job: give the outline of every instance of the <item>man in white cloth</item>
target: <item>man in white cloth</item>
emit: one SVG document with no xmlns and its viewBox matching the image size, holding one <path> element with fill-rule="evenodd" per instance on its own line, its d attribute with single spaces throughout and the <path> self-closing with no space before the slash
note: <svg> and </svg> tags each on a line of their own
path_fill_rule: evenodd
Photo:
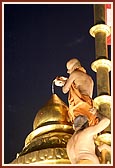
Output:
<svg viewBox="0 0 115 168">
<path fill-rule="evenodd" d="M 102 132 L 110 123 L 110 120 L 107 118 L 101 115 L 102 116 L 100 121 L 96 125 L 90 126 L 89 125 L 85 116 L 80 116 L 75 119 L 77 121 L 74 121 L 74 127 L 75 131 L 71 138 L 69 140 L 67 144 L 67 153 L 70 160 L 72 164 L 100 164 L 99 158 L 97 156 L 95 152 L 95 139 L 98 133 Z M 98 147 L 98 148 L 100 152 L 104 149 L 110 151 L 110 146 L 103 144 L 103 145 Z M 86 121 L 85 124 L 82 125 L 83 121 L 81 120 Z"/>
</svg>

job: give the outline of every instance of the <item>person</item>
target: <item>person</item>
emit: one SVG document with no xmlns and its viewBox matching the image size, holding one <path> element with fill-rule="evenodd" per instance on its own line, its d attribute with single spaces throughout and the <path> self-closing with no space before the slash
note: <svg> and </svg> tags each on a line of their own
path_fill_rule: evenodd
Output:
<svg viewBox="0 0 115 168">
<path fill-rule="evenodd" d="M 66 64 L 67 69 L 67 73 L 69 73 L 69 78 L 63 77 L 56 77 L 54 81 L 56 86 L 60 86 L 62 87 L 62 91 L 64 94 L 68 93 L 68 99 L 69 109 L 68 114 L 71 122 L 73 123 L 75 118 L 79 116 L 80 115 L 84 115 L 88 118 L 89 126 L 91 125 L 95 125 L 98 122 L 96 109 L 94 106 L 93 100 L 92 99 L 93 89 L 94 83 L 91 77 L 87 74 L 85 69 L 81 65 L 80 61 L 78 59 L 74 58 L 71 58 Z"/>
<path fill-rule="evenodd" d="M 95 142 L 94 142 L 97 135 L 101 132 L 110 124 L 110 120 L 106 117 L 102 116 L 99 122 L 96 124 L 92 126 L 89 126 L 88 121 L 86 117 L 82 115 L 80 118 L 80 116 L 74 120 L 77 120 L 74 124 L 75 131 L 71 138 L 68 140 L 67 145 L 67 154 L 71 163 L 74 164 L 100 164 L 99 158 L 97 156 L 95 152 Z M 100 153 L 103 149 L 110 150 L 110 148 L 108 148 L 108 145 L 102 145 L 102 147 L 99 147 Z M 83 123 L 82 120 L 85 121 L 83 125 Z"/>
</svg>

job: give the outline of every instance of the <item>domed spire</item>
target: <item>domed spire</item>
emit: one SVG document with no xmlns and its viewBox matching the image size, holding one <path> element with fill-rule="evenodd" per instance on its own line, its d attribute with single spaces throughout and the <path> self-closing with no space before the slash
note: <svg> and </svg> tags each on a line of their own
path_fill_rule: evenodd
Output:
<svg viewBox="0 0 115 168">
<path fill-rule="evenodd" d="M 70 163 L 66 151 L 66 145 L 68 140 L 71 136 L 73 133 L 73 129 L 68 117 L 68 108 L 66 104 L 55 94 L 53 94 L 49 100 L 37 113 L 34 120 L 33 125 L 33 130 L 27 137 L 25 141 L 25 145 L 21 152 L 17 155 L 19 156 L 10 164 L 39 164 L 65 164 Z"/>
<path fill-rule="evenodd" d="M 62 124 L 68 124 L 69 120 L 68 113 L 68 108 L 66 104 L 55 94 L 53 94 L 49 101 L 40 109 L 36 115 L 35 120 L 34 118 L 33 128 L 34 130 L 39 127 L 43 125 L 48 125 L 56 123 L 59 124 L 59 123 Z"/>
</svg>

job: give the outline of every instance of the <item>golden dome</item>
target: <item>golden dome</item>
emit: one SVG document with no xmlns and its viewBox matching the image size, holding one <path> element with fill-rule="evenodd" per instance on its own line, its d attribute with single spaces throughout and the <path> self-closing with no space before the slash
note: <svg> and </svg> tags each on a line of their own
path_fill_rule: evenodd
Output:
<svg viewBox="0 0 115 168">
<path fill-rule="evenodd" d="M 11 164 L 61 164 L 70 164 L 70 162 L 67 155 L 66 148 L 67 141 L 68 141 L 73 133 L 73 128 L 71 123 L 68 119 L 68 108 L 66 104 L 55 94 L 53 94 L 49 101 L 39 110 L 35 117 L 33 124 L 33 131 L 26 137 L 25 141 L 25 145 L 21 152 L 19 153 L 18 153 L 17 157 Z"/>
<path fill-rule="evenodd" d="M 34 120 L 33 124 L 33 128 L 34 130 L 39 127 L 47 125 L 56 124 L 68 124 L 69 120 L 68 113 L 68 108 L 66 104 L 55 94 L 53 94 L 51 98 L 37 113 Z"/>
</svg>

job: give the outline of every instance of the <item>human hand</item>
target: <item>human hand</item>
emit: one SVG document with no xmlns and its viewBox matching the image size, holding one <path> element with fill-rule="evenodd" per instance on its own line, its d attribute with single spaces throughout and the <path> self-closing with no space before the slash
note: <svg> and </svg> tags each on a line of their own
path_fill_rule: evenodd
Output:
<svg viewBox="0 0 115 168">
<path fill-rule="evenodd" d="M 89 111 L 94 115 L 98 114 L 97 113 L 97 111 L 96 107 L 92 107 L 94 108 L 90 108 Z"/>
<path fill-rule="evenodd" d="M 64 86 L 65 82 L 66 82 L 67 78 L 62 76 L 63 77 L 56 77 L 54 81 L 54 82 L 56 86 L 60 86 L 60 87 Z"/>
<path fill-rule="evenodd" d="M 97 116 L 99 119 L 100 122 L 103 118 L 108 118 L 101 113 L 99 112 L 98 111 Z"/>
</svg>

